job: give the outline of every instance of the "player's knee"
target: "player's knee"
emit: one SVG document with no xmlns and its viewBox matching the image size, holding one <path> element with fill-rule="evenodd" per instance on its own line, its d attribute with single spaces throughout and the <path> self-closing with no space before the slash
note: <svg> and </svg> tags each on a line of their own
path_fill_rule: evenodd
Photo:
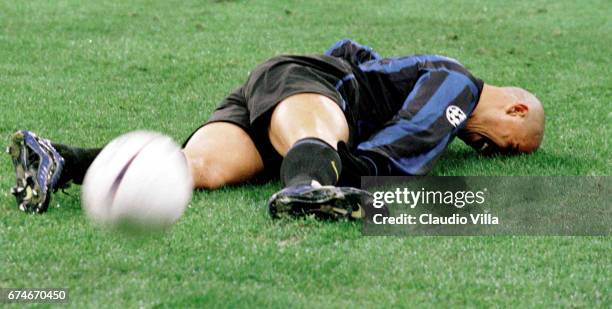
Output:
<svg viewBox="0 0 612 309">
<path fill-rule="evenodd" d="M 183 151 L 186 157 L 191 171 L 195 188 L 206 189 L 210 190 L 217 189 L 227 184 L 227 177 L 224 171 L 214 159 L 214 157 L 207 156 L 200 152 L 192 152 L 187 148 Z"/>
<path fill-rule="evenodd" d="M 263 170 L 263 161 L 249 135 L 241 128 L 233 124 L 221 122 L 216 122 L 203 127 L 194 134 L 183 150 L 190 166 L 196 188 L 215 189 L 226 185 L 244 182 Z"/>
<path fill-rule="evenodd" d="M 213 167 L 205 171 L 199 173 L 194 179 L 194 183 L 196 188 L 212 190 L 220 188 L 228 184 L 227 177 L 223 173 Z"/>
<path fill-rule="evenodd" d="M 205 168 L 200 168 L 196 170 L 192 170 L 194 180 L 194 184 L 195 188 L 212 190 L 220 188 L 228 184 L 228 179 L 226 175 L 217 167 L 213 165 L 210 165 Z"/>
</svg>

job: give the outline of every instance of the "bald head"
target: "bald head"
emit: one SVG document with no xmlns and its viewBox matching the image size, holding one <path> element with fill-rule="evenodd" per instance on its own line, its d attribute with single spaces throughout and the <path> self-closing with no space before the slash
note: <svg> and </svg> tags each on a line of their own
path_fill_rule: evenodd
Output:
<svg viewBox="0 0 612 309">
<path fill-rule="evenodd" d="M 522 149 L 518 149 L 522 152 L 531 152 L 537 149 L 542 142 L 545 122 L 544 111 L 542 104 L 533 94 L 522 88 L 514 87 L 502 87 L 514 101 L 514 106 L 523 105 L 524 112 L 521 116 L 520 120 L 523 132 L 521 137 L 524 143 Z"/>
<path fill-rule="evenodd" d="M 524 89 L 516 87 L 497 87 L 485 84 L 479 103 L 466 125 L 465 132 L 462 137 L 465 142 L 477 149 L 487 152 L 514 153 L 529 153 L 535 151 L 541 144 L 543 137 L 545 119 L 543 107 L 538 99 L 531 93 Z"/>
</svg>

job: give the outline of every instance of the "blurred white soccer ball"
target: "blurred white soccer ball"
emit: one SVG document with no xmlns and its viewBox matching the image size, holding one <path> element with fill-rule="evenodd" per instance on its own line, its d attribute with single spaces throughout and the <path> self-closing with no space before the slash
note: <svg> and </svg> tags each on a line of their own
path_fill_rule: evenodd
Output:
<svg viewBox="0 0 612 309">
<path fill-rule="evenodd" d="M 86 213 L 94 222 L 106 225 L 156 229 L 170 226 L 180 218 L 191 199 L 193 186 L 191 174 L 186 160 L 179 146 L 169 137 L 158 133 L 146 131 L 135 131 L 121 136 L 110 142 L 96 158 L 86 173 L 82 188 L 82 200 Z"/>
</svg>

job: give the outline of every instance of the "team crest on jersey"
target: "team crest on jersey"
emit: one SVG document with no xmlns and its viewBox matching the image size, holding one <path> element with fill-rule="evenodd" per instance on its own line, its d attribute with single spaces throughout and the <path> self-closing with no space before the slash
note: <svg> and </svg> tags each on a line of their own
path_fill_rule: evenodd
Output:
<svg viewBox="0 0 612 309">
<path fill-rule="evenodd" d="M 446 117 L 450 124 L 456 127 L 458 126 L 467 118 L 464 112 L 458 107 L 454 105 L 449 105 L 446 110 Z"/>
</svg>

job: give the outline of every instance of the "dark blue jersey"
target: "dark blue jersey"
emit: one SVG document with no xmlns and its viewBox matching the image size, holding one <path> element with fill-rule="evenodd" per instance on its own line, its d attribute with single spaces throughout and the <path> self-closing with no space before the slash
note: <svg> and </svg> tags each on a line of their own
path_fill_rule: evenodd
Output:
<svg viewBox="0 0 612 309">
<path fill-rule="evenodd" d="M 356 80 L 358 86 L 359 102 L 355 105 L 358 134 L 356 151 L 362 158 L 376 162 L 378 174 L 423 175 L 429 172 L 442 153 L 463 127 L 478 102 L 484 83 L 470 74 L 460 63 L 451 58 L 435 55 L 417 55 L 393 58 L 383 58 L 367 46 L 363 46 L 350 40 L 342 40 L 333 45 L 325 54 L 347 60 L 353 67 L 353 73 L 344 77 L 341 81 Z M 340 92 L 343 84 L 338 83 L 337 87 Z"/>
</svg>

